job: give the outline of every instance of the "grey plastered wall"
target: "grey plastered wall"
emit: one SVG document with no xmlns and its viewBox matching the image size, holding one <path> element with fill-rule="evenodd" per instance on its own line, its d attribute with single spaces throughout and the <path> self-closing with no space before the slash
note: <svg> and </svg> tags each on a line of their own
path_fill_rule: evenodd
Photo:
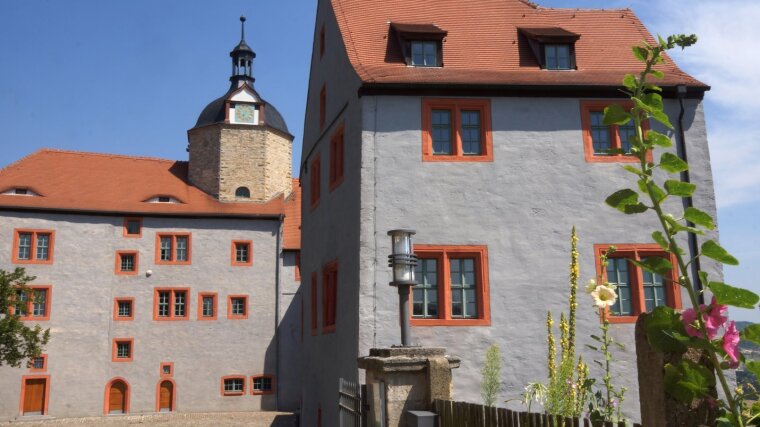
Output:
<svg viewBox="0 0 760 427">
<path fill-rule="evenodd" d="M 566 98 L 491 98 L 494 159 L 493 163 L 430 163 L 421 161 L 421 97 L 375 96 L 362 98 L 362 201 L 360 335 L 360 353 L 373 346 L 381 347 L 398 343 L 397 293 L 384 285 L 390 280 L 390 270 L 385 265 L 390 249 L 386 231 L 404 226 L 417 230 L 416 244 L 488 245 L 491 327 L 413 327 L 414 342 L 424 345 L 447 347 L 449 353 L 463 357 L 461 366 L 454 374 L 455 399 L 480 402 L 480 371 L 487 346 L 498 342 L 503 353 L 502 392 L 498 399 L 517 399 L 528 382 L 546 380 L 545 318 L 548 309 L 557 315 L 567 307 L 569 238 L 572 225 L 578 226 L 582 283 L 595 275 L 594 243 L 649 243 L 658 223 L 653 215 L 626 216 L 606 206 L 603 199 L 618 189 L 636 186 L 634 178 L 617 164 L 588 163 L 584 160 L 579 99 Z M 694 205 L 714 215 L 715 205 L 701 102 L 688 99 L 684 122 L 693 182 L 699 186 Z M 625 413 L 638 418 L 638 397 L 632 324 L 612 326 L 613 336 L 628 348 L 618 355 L 616 383 L 628 387 Z M 600 325 L 586 294 L 579 296 L 578 331 L 580 349 Z M 667 112 L 675 120 L 679 111 L 676 101 L 666 101 Z M 720 277 L 720 268 L 706 261 L 702 267 Z M 673 212 L 681 211 L 680 202 L 667 205 Z M 591 361 L 595 355 L 587 353 L 583 359 Z M 652 128 L 666 132 L 656 124 Z"/>
<path fill-rule="evenodd" d="M 275 409 L 274 395 L 254 396 L 250 394 L 250 375 L 274 374 L 277 354 L 274 344 L 275 318 L 275 274 L 278 220 L 143 218 L 142 238 L 126 238 L 122 236 L 123 217 L 2 212 L 0 223 L 0 269 L 11 269 L 11 251 L 14 228 L 50 229 L 55 231 L 54 261 L 53 265 L 29 265 L 27 271 L 38 278 L 33 283 L 52 285 L 51 317 L 42 326 L 51 328 L 51 341 L 46 349 L 50 377 L 49 415 L 60 417 L 102 415 L 106 382 L 115 377 L 122 377 L 130 383 L 131 413 L 155 412 L 160 362 L 173 362 L 176 387 L 176 410 L 183 412 Z M 154 265 L 156 231 L 192 233 L 192 264 L 187 266 Z M 153 321 L 154 287 L 190 287 L 188 321 Z M 0 418 L 9 419 L 18 416 L 22 375 L 28 374 L 28 369 L 3 367 L 0 371 Z M 136 277 L 114 275 L 115 251 L 128 249 L 139 250 L 139 273 Z M 217 321 L 197 321 L 197 292 L 218 292 Z M 253 265 L 249 267 L 231 267 L 231 240 L 253 241 Z M 227 297 L 231 294 L 247 294 L 249 298 L 248 320 L 227 320 Z M 134 338 L 133 363 L 111 362 L 112 338 Z M 246 396 L 224 397 L 220 393 L 221 376 L 246 375 Z M 134 321 L 116 322 L 112 320 L 114 297 L 135 297 Z M 146 277 L 146 270 L 152 270 L 152 276 Z"/>
<path fill-rule="evenodd" d="M 360 210 L 361 119 L 360 114 L 360 102 L 357 96 L 359 81 L 346 56 L 346 51 L 329 1 L 320 1 L 318 5 L 304 128 L 301 181 L 303 187 L 302 208 L 302 289 L 304 313 L 303 404 L 301 419 L 303 427 L 316 426 L 318 411 L 321 411 L 322 426 L 338 426 L 337 394 L 339 377 L 354 381 L 358 380 L 357 355 L 357 339 L 361 321 L 358 311 L 360 272 L 359 228 L 361 223 Z M 334 260 L 338 261 L 337 308 L 336 332 L 322 334 L 323 283 L 322 276 L 324 265 Z M 344 181 L 332 191 L 329 187 L 329 141 L 340 124 L 344 124 Z M 310 163 L 318 154 L 321 159 L 321 198 L 318 206 L 312 209 L 310 198 Z M 317 274 L 317 309 L 318 331 L 316 335 L 311 334 L 311 276 Z M 325 127 L 319 125 L 319 93 L 324 83 L 327 95 Z M 325 29 L 325 55 L 320 58 L 319 33 L 323 24 Z"/>
<path fill-rule="evenodd" d="M 303 300 L 300 285 L 301 281 L 296 278 L 296 251 L 283 251 L 280 258 L 281 265 L 280 278 L 280 303 L 278 328 L 279 350 L 279 373 L 277 385 L 278 405 L 278 410 L 287 411 L 297 411 L 301 406 L 302 349 L 303 331 L 302 315 L 304 307 L 302 306 Z"/>
</svg>

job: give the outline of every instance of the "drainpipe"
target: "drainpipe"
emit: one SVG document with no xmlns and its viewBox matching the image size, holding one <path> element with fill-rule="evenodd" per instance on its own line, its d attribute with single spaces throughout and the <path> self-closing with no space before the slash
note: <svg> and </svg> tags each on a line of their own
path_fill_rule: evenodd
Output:
<svg viewBox="0 0 760 427">
<path fill-rule="evenodd" d="M 685 114 L 684 100 L 687 90 L 686 85 L 677 85 L 677 96 L 679 101 L 680 109 L 678 120 L 679 137 L 677 140 L 677 151 L 681 159 L 688 163 L 685 134 L 683 123 L 683 119 Z M 694 287 L 698 294 L 698 302 L 704 305 L 704 296 L 702 293 L 703 285 L 700 280 L 698 273 L 701 269 L 700 261 L 697 257 L 691 265 L 691 274 Z M 693 256 L 698 253 L 698 247 L 697 235 L 693 233 L 688 233 L 688 239 L 689 253 Z M 680 178 L 682 182 L 690 183 L 690 175 L 688 169 L 680 173 Z M 692 197 L 685 197 L 683 201 L 684 210 L 693 206 L 693 201 Z M 696 227 L 692 222 L 687 221 L 688 227 Z"/>
<path fill-rule="evenodd" d="M 275 375 L 276 381 L 280 381 L 280 344 L 279 340 L 280 308 L 280 273 L 281 251 L 281 233 L 284 220 L 284 215 L 280 215 L 277 227 L 276 246 L 275 262 L 276 267 L 275 272 L 275 283 L 276 287 L 275 302 L 275 333 L 274 335 L 276 352 L 275 363 Z M 279 396 L 280 388 L 279 386 L 275 386 L 275 410 L 279 411 Z"/>
</svg>

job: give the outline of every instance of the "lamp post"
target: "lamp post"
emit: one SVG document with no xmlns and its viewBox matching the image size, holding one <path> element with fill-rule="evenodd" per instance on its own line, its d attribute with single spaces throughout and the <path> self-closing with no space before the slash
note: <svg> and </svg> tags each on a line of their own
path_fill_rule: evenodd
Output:
<svg viewBox="0 0 760 427">
<path fill-rule="evenodd" d="M 393 275 L 393 281 L 389 284 L 398 288 L 399 300 L 399 310 L 402 346 L 407 347 L 411 346 L 411 338 L 409 305 L 410 288 L 417 284 L 415 277 L 415 267 L 417 264 L 417 258 L 412 249 L 412 238 L 411 236 L 415 234 L 415 230 L 401 229 L 388 231 L 388 235 L 391 237 L 392 253 L 389 257 L 389 267 L 392 267 Z"/>
</svg>

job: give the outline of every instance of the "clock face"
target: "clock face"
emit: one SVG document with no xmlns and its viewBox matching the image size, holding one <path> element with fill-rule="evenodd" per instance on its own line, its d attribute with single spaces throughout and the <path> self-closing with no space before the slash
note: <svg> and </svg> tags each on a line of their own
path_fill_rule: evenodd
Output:
<svg viewBox="0 0 760 427">
<path fill-rule="evenodd" d="M 235 122 L 239 123 L 243 123 L 254 124 L 255 108 L 253 105 L 245 104 L 235 104 Z"/>
</svg>

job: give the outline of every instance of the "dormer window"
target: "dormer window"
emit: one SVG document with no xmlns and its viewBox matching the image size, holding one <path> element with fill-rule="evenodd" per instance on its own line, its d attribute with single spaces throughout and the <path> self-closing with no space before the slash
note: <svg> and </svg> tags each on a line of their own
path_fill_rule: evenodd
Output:
<svg viewBox="0 0 760 427">
<path fill-rule="evenodd" d="M 179 204 L 183 203 L 183 202 L 173 197 L 166 195 L 160 195 L 148 199 L 143 202 L 150 203 L 172 203 Z"/>
<path fill-rule="evenodd" d="M 167 196 L 160 196 L 157 198 L 157 202 L 162 203 L 169 203 L 171 200 L 171 198 Z"/>
<path fill-rule="evenodd" d="M 397 42 L 406 64 L 409 66 L 420 67 L 443 67 L 443 54 L 442 43 L 448 32 L 432 24 L 413 24 L 391 23 L 390 30 Z"/>
<path fill-rule="evenodd" d="M 12 195 L 33 196 L 38 196 L 40 195 L 36 193 L 30 189 L 23 187 L 15 187 L 17 188 L 12 188 L 5 191 L 0 194 L 7 195 Z"/>
<path fill-rule="evenodd" d="M 520 33 L 527 42 L 537 62 L 542 69 L 551 70 L 573 70 L 577 68 L 575 58 L 575 43 L 581 36 L 558 27 L 545 27 L 543 28 L 519 28 Z"/>
<path fill-rule="evenodd" d="M 16 188 L 15 190 L 15 194 L 18 195 L 26 195 L 28 194 L 28 190 L 24 188 Z"/>
</svg>

